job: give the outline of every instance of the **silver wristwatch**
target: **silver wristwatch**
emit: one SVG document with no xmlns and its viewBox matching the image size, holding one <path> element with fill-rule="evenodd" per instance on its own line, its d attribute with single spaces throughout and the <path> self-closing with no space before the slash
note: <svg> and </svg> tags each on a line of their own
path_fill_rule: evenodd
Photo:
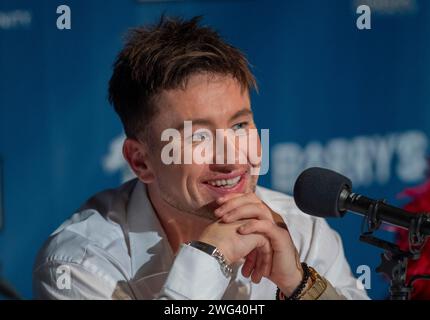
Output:
<svg viewBox="0 0 430 320">
<path fill-rule="evenodd" d="M 227 278 L 231 276 L 233 272 L 232 267 L 228 265 L 226 260 L 224 256 L 220 251 L 219 249 L 214 246 L 211 245 L 200 241 L 191 241 L 186 244 L 191 246 L 208 254 L 213 257 L 219 262 L 221 269 L 223 273 Z"/>
</svg>

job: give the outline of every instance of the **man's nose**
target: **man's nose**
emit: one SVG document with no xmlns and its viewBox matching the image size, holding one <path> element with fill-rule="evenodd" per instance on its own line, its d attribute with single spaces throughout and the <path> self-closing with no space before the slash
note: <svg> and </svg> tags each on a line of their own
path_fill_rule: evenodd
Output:
<svg viewBox="0 0 430 320">
<path fill-rule="evenodd" d="M 227 130 L 223 130 L 223 132 L 217 131 L 215 140 L 214 138 L 215 145 L 214 147 L 215 151 L 213 155 L 213 163 L 217 165 L 231 165 L 246 164 L 248 163 L 247 156 L 247 142 L 246 136 L 238 136 L 231 132 Z"/>
</svg>

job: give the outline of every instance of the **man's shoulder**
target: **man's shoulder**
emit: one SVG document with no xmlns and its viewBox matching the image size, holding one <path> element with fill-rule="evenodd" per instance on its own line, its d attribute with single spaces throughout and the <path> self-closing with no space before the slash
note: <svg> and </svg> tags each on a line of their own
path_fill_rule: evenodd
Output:
<svg viewBox="0 0 430 320">
<path fill-rule="evenodd" d="M 123 228 L 126 221 L 126 210 L 129 194 L 136 182 L 132 180 L 114 189 L 107 189 L 96 194 L 86 201 L 76 212 L 51 234 L 40 250 L 35 263 L 35 267 L 51 262 L 64 263 L 70 263 L 82 265 L 87 257 L 92 254 L 91 251 L 108 253 L 112 250 L 116 254 L 120 251 L 127 252 L 127 250 Z"/>
<path fill-rule="evenodd" d="M 282 217 L 292 233 L 297 237 L 304 238 L 310 238 L 317 228 L 326 227 L 326 223 L 324 219 L 312 216 L 304 213 L 296 205 L 293 197 L 287 194 L 259 186 L 257 186 L 256 193 L 259 198 L 274 211 Z"/>
<path fill-rule="evenodd" d="M 305 219 L 312 219 L 313 217 L 308 215 L 304 213 L 299 209 L 295 203 L 294 198 L 290 195 L 277 191 L 260 186 L 257 186 L 256 193 L 259 198 L 264 202 L 273 210 L 278 213 L 282 215 L 293 216 L 297 216 L 301 217 Z"/>
</svg>

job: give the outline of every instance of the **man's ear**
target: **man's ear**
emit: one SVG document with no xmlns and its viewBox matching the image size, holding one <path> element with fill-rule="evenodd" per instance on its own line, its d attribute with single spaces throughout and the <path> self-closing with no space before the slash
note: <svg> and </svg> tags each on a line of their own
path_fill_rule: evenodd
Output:
<svg viewBox="0 0 430 320">
<path fill-rule="evenodd" d="M 155 176 L 150 164 L 148 157 L 147 146 L 140 142 L 133 139 L 127 138 L 124 142 L 122 151 L 124 157 L 130 166 L 133 171 L 140 180 L 145 183 L 150 183 L 154 181 Z"/>
</svg>

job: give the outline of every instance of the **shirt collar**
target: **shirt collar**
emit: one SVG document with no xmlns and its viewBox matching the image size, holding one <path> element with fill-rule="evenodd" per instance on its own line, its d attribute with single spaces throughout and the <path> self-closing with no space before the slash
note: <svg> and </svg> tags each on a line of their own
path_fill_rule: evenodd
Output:
<svg viewBox="0 0 430 320">
<path fill-rule="evenodd" d="M 143 183 L 137 180 L 129 201 L 127 208 L 127 221 L 130 246 L 131 266 L 133 278 L 140 278 L 153 275 L 157 273 L 163 273 L 169 270 L 174 260 L 174 256 L 166 235 L 147 195 L 146 188 Z"/>
</svg>

